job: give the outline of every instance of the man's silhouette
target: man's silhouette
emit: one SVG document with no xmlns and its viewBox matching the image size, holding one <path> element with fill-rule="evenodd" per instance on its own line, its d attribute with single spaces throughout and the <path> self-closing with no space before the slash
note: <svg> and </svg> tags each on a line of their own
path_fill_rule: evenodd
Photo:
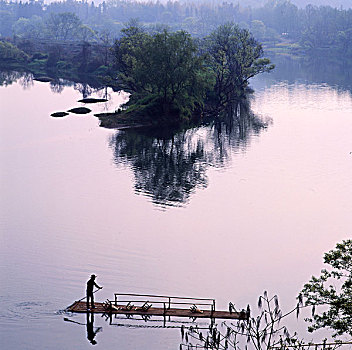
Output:
<svg viewBox="0 0 352 350">
<path fill-rule="evenodd" d="M 91 308 L 95 308 L 94 301 L 94 297 L 93 290 L 94 286 L 99 289 L 102 289 L 102 287 L 98 286 L 95 282 L 96 275 L 92 274 L 90 279 L 87 282 L 87 287 L 86 291 L 87 295 L 87 311 L 89 308 L 89 298 L 91 301 Z"/>
</svg>

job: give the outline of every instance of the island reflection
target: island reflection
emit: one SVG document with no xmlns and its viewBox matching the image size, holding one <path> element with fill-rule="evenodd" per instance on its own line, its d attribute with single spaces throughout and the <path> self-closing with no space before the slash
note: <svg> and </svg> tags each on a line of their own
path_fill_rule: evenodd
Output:
<svg viewBox="0 0 352 350">
<path fill-rule="evenodd" d="M 252 112 L 250 105 L 252 94 L 248 93 L 245 97 L 234 106 L 234 113 L 225 117 L 209 120 L 200 125 L 190 128 L 166 130 L 154 128 L 132 129 L 118 132 L 111 137 L 110 144 L 114 154 L 114 161 L 116 165 L 127 164 L 134 170 L 135 192 L 149 197 L 153 203 L 162 208 L 173 206 L 183 206 L 189 203 L 191 196 L 197 189 L 206 188 L 208 184 L 207 172 L 209 167 L 224 168 L 230 163 L 232 154 L 246 149 L 253 135 L 259 134 L 268 125 Z M 94 92 L 100 97 L 109 99 L 106 86 L 93 86 L 85 82 L 74 82 L 60 78 L 47 82 L 52 92 L 60 94 L 65 87 L 71 87 L 75 90 L 79 91 L 83 98 L 90 96 Z M 0 71 L 0 85 L 10 85 L 16 81 L 25 89 L 32 87 L 34 77 L 32 73 L 9 71 Z M 103 104 L 108 107 L 114 102 L 110 101 Z"/>
<path fill-rule="evenodd" d="M 252 112 L 250 106 L 250 95 L 248 95 L 235 105 L 234 112 L 231 116 L 222 117 L 205 123 L 199 126 L 180 130 L 162 130 L 154 128 L 138 128 L 118 132 L 111 137 L 110 144 L 114 154 L 114 161 L 116 165 L 127 164 L 134 170 L 135 192 L 149 197 L 153 203 L 160 207 L 183 206 L 189 202 L 191 195 L 198 189 L 208 187 L 207 171 L 209 167 L 225 167 L 231 159 L 231 154 L 246 149 L 252 136 L 258 134 L 268 125 Z"/>
</svg>

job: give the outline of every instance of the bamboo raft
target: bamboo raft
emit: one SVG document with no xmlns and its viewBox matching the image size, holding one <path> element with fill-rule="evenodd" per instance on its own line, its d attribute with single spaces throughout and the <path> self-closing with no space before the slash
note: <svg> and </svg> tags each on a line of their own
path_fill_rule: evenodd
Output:
<svg viewBox="0 0 352 350">
<path fill-rule="evenodd" d="M 194 298 L 184 297 L 176 297 L 152 295 L 116 293 L 114 300 L 107 300 L 104 302 L 95 302 L 95 308 L 87 309 L 87 305 L 85 301 L 76 301 L 65 310 L 76 313 L 85 313 L 89 312 L 98 314 L 117 315 L 125 315 L 130 318 L 133 315 L 171 317 L 186 317 L 194 319 L 198 318 L 219 319 L 228 319 L 247 320 L 250 314 L 244 310 L 239 312 L 232 309 L 230 302 L 229 311 L 220 311 L 215 309 L 215 299 Z M 129 297 L 129 300 L 118 300 L 122 295 L 124 298 Z M 138 298 L 138 300 L 131 300 L 130 297 Z M 186 304 L 188 308 L 184 307 Z M 178 307 L 182 305 L 183 307 Z"/>
</svg>

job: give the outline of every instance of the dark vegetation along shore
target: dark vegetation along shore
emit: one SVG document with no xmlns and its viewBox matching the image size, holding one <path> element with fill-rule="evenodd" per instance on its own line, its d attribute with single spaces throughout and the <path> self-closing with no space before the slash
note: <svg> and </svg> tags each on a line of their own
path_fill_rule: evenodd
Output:
<svg viewBox="0 0 352 350">
<path fill-rule="evenodd" d="M 306 54 L 321 51 L 328 55 L 352 56 L 351 32 L 352 28 L 352 9 L 339 7 L 338 3 L 342 4 L 343 0 L 271 0 L 231 1 L 218 2 L 204 0 L 200 1 L 169 1 L 165 2 L 143 1 L 136 2 L 123 0 L 105 1 L 99 4 L 93 2 L 59 1 L 45 3 L 40 1 L 18 2 L 1 0 L 0 5 L 0 40 L 9 40 L 28 54 L 41 47 L 48 46 L 53 49 L 63 43 L 84 42 L 94 46 L 99 44 L 101 49 L 99 55 L 94 55 L 95 64 L 106 65 L 108 55 L 106 50 L 120 34 L 126 22 L 132 18 L 137 18 L 150 33 L 166 26 L 170 31 L 185 30 L 194 37 L 201 38 L 208 35 L 220 25 L 233 21 L 242 28 L 250 30 L 256 39 L 263 43 L 264 47 L 273 52 L 279 52 L 287 54 Z M 331 5 L 327 6 L 310 5 L 319 3 Z M 58 61 L 65 61 L 63 55 Z M 90 69 L 98 68 L 91 65 Z M 346 5 L 351 2 L 345 0 Z"/>
</svg>

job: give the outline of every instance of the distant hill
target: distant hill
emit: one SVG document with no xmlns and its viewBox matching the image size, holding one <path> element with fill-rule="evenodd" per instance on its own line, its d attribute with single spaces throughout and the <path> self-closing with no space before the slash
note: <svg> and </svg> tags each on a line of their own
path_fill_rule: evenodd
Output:
<svg viewBox="0 0 352 350">
<path fill-rule="evenodd" d="M 352 0 L 291 0 L 291 3 L 295 4 L 298 8 L 299 7 L 303 8 L 310 4 L 312 5 L 319 6 L 328 6 L 340 8 L 341 6 L 345 9 L 352 8 Z M 264 4 L 268 2 L 268 0 L 240 0 L 236 1 L 229 1 L 235 3 L 239 2 L 242 6 L 247 6 L 249 5 L 255 7 L 260 7 L 264 5 Z"/>
<path fill-rule="evenodd" d="M 304 7 L 310 4 L 318 6 L 322 5 L 340 8 L 341 6 L 346 9 L 348 8 L 352 8 L 352 0 L 291 0 L 292 3 L 299 7 Z"/>
<path fill-rule="evenodd" d="M 352 0 L 292 0 L 290 1 L 298 7 L 303 8 L 310 4 L 318 6 L 322 5 L 340 8 L 341 6 L 345 9 L 352 8 Z M 253 7 L 261 7 L 270 0 L 225 0 L 225 2 L 239 4 L 244 7 L 250 6 Z M 172 0 L 170 1 L 185 3 L 197 3 L 199 4 L 204 3 L 216 5 L 219 3 L 219 0 Z M 171 0 L 168 0 L 127 0 L 133 2 L 133 1 L 140 2 L 158 2 L 165 3 L 167 2 Z M 87 2 L 91 3 L 93 1 L 97 5 L 104 2 L 109 2 L 114 0 L 90 0 Z M 44 3 L 49 3 L 61 1 L 66 1 L 64 0 L 44 0 Z M 22 2 L 39 1 L 37 0 L 22 0 Z"/>
<path fill-rule="evenodd" d="M 322 5 L 324 6 L 328 6 L 340 8 L 341 6 L 345 9 L 352 8 L 352 0 L 291 0 L 292 3 L 299 7 L 305 7 L 310 4 L 318 6 Z M 224 2 L 232 3 L 236 4 L 238 3 L 243 6 L 260 7 L 267 3 L 270 0 L 224 0 Z M 176 1 L 184 3 L 199 3 L 197 4 L 206 3 L 215 5 L 219 4 L 219 0 L 172 0 L 170 1 Z M 133 0 L 140 2 L 149 2 L 149 0 Z M 160 0 L 159 0 L 162 4 L 171 0 Z M 93 0 L 95 3 L 99 3 L 104 0 Z M 156 2 L 157 0 L 152 0 L 152 2 Z M 105 0 L 107 2 L 110 0 Z"/>
<path fill-rule="evenodd" d="M 348 8 L 352 8 L 352 0 L 291 0 L 292 3 L 299 7 L 304 7 L 310 4 L 318 6 L 322 5 L 326 6 L 337 7 L 342 7 L 346 9 Z M 238 3 L 243 6 L 261 7 L 269 0 L 225 0 L 225 2 L 237 4 Z M 219 0 L 171 0 L 177 2 L 176 1 L 184 3 L 208 3 L 215 5 L 219 3 Z M 101 4 L 104 0 L 90 0 L 88 2 L 94 1 L 95 4 Z M 170 0 L 152 0 L 150 1 L 155 2 L 159 1 L 164 4 Z M 49 3 L 57 1 L 64 1 L 62 0 L 44 0 L 45 3 Z M 130 0 L 128 1 L 145 2 L 149 2 L 150 0 Z M 22 0 L 22 2 L 27 2 L 31 0 Z M 106 3 L 114 0 L 105 0 Z"/>
<path fill-rule="evenodd" d="M 341 6 L 346 9 L 348 8 L 352 8 L 352 0 L 291 0 L 292 3 L 299 7 L 305 7 L 310 4 L 318 6 L 328 6 L 340 8 Z M 236 4 L 238 3 L 243 6 L 261 7 L 270 0 L 226 0 L 224 1 Z M 194 2 L 195 3 L 209 3 L 215 5 L 219 3 L 219 0 L 178 0 L 179 2 L 190 3 Z M 161 0 L 161 2 L 166 2 L 170 0 Z M 144 1 L 142 0 L 136 0 L 139 1 Z"/>
</svg>

